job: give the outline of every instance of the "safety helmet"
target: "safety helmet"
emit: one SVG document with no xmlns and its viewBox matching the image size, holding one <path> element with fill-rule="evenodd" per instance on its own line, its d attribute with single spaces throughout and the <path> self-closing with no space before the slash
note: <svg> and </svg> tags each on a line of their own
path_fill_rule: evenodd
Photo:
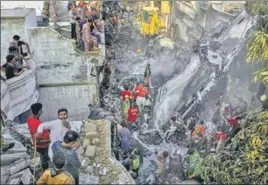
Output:
<svg viewBox="0 0 268 185">
<path fill-rule="evenodd" d="M 262 95 L 260 98 L 263 103 L 267 98 L 267 96 L 266 95 Z"/>
<path fill-rule="evenodd" d="M 137 51 L 137 55 L 138 54 L 142 53 L 142 50 L 141 49 L 137 49 L 136 53 Z"/>
</svg>

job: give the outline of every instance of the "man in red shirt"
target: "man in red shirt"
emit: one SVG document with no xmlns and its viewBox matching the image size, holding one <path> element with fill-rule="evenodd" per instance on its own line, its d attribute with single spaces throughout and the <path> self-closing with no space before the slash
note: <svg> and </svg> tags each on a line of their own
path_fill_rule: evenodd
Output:
<svg viewBox="0 0 268 185">
<path fill-rule="evenodd" d="M 48 168 L 48 167 L 50 159 L 48 155 L 48 150 L 50 141 L 49 136 L 49 131 L 45 129 L 43 133 L 36 141 L 37 146 L 36 144 L 37 151 L 40 155 L 41 164 L 44 171 L 45 170 Z M 42 112 L 42 104 L 40 103 L 36 103 L 32 105 L 31 106 L 31 110 L 33 114 L 33 115 L 28 117 L 27 124 L 28 122 L 28 127 L 30 131 L 33 141 L 35 144 L 35 139 L 34 135 L 37 133 L 37 129 L 38 127 L 41 123 L 40 117 Z"/>
<path fill-rule="evenodd" d="M 136 106 L 133 102 L 132 104 L 128 111 L 128 122 L 129 122 L 127 126 L 128 127 L 130 131 L 132 131 L 132 127 L 135 125 L 136 127 L 136 124 L 135 123 L 139 115 L 139 110 L 137 106 L 137 104 Z"/>
</svg>

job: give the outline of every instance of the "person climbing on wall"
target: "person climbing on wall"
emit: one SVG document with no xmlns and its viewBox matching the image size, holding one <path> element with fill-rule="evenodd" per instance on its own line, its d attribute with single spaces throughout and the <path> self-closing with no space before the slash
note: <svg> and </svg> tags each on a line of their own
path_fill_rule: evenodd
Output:
<svg viewBox="0 0 268 185">
<path fill-rule="evenodd" d="M 200 182 L 202 182 L 202 178 L 201 180 L 200 175 L 202 171 L 202 164 L 203 160 L 200 155 L 197 151 L 196 149 L 191 149 L 190 151 L 189 149 L 188 156 L 187 154 L 186 159 L 188 159 L 188 163 L 189 165 L 187 169 L 188 178 L 190 179 L 194 179 Z"/>
<path fill-rule="evenodd" d="M 126 125 L 124 121 L 121 124 L 122 128 L 117 132 L 119 132 L 120 142 L 121 143 L 120 146 L 121 150 L 126 154 L 130 151 L 131 147 L 130 143 L 131 137 L 131 133 L 127 127 L 126 129 Z"/>
<path fill-rule="evenodd" d="M 136 122 L 139 115 L 139 110 L 135 102 L 133 102 L 128 110 L 128 123 L 127 127 L 128 127 L 130 131 L 132 131 L 133 127 L 137 127 L 137 126 Z"/>
<path fill-rule="evenodd" d="M 79 169 L 81 166 L 81 164 L 78 158 L 77 154 L 73 148 L 73 147 L 76 143 L 77 140 L 79 136 L 77 132 L 73 131 L 67 131 L 64 137 L 63 141 L 57 141 L 52 145 L 52 149 L 53 153 L 54 154 L 58 152 L 62 152 L 65 155 L 66 159 L 66 164 L 65 169 L 73 176 L 75 180 L 75 184 L 78 185 L 79 183 Z"/>
<path fill-rule="evenodd" d="M 140 150 L 136 148 L 134 148 L 131 153 L 130 158 L 132 159 L 131 170 L 136 173 L 136 176 L 140 175 L 139 174 L 138 172 L 140 167 L 142 163 L 143 158 L 142 157 Z"/>
<path fill-rule="evenodd" d="M 71 174 L 65 170 L 66 158 L 63 152 L 56 152 L 53 156 L 53 167 L 50 168 L 45 171 L 44 172 L 37 182 L 37 185 L 51 184 L 66 185 L 73 185 L 75 184 L 75 180 Z"/>
<path fill-rule="evenodd" d="M 35 103 L 31 105 L 31 107 L 32 115 L 28 117 L 27 124 L 28 122 L 28 127 L 30 131 L 32 138 L 34 144 L 36 139 L 37 145 L 36 144 L 37 151 L 40 155 L 41 165 L 44 172 L 47 168 L 48 168 L 50 160 L 48 153 L 49 149 L 50 139 L 49 134 L 49 130 L 44 130 L 41 136 L 38 138 L 37 139 L 33 136 L 37 133 L 37 130 L 40 124 L 42 124 L 42 122 L 40 119 L 40 117 L 42 113 L 42 104 L 40 103 Z"/>
<path fill-rule="evenodd" d="M 143 110 L 145 103 L 145 97 L 148 93 L 145 88 L 140 81 L 139 83 L 138 81 L 136 88 L 135 86 L 134 94 L 135 94 L 137 98 L 136 97 L 136 102 L 139 108 L 139 109 L 140 114 Z"/>
<path fill-rule="evenodd" d="M 193 132 L 192 131 L 192 135 L 193 139 L 201 140 L 203 138 L 205 131 L 204 121 L 202 120 L 197 124 L 196 123 L 195 128 Z"/>
</svg>

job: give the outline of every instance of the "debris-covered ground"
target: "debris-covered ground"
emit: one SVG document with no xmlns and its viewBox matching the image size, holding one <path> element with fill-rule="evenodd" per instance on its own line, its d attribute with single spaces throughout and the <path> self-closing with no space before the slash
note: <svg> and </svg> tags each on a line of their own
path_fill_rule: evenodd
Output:
<svg viewBox="0 0 268 185">
<path fill-rule="evenodd" d="M 157 177 L 157 182 L 178 183 L 184 179 L 173 179 L 179 176 L 172 170 L 173 162 L 176 161 L 176 170 L 180 169 L 180 165 L 185 167 L 183 160 L 190 146 L 195 147 L 197 145 L 191 145 L 185 138 L 185 122 L 190 117 L 205 121 L 207 125 L 217 126 L 222 121 L 217 118 L 216 104 L 220 99 L 220 94 L 224 97 L 224 101 L 245 112 L 249 104 L 248 100 L 252 99 L 255 92 L 247 86 L 250 82 L 253 69 L 245 63 L 245 41 L 248 37 L 248 32 L 254 24 L 254 20 L 244 12 L 241 12 L 233 21 L 228 24 L 220 24 L 211 31 L 206 33 L 199 41 L 197 45 L 197 50 L 193 51 L 193 46 L 181 46 L 164 37 L 160 36 L 148 39 L 144 39 L 133 27 L 133 22 L 127 20 L 123 15 L 134 15 L 132 11 L 121 11 L 121 24 L 119 28 L 115 28 L 108 20 L 106 26 L 107 59 L 111 61 L 114 68 L 110 77 L 110 86 L 101 88 L 102 97 L 101 102 L 104 109 L 113 113 L 117 118 L 117 122 L 120 122 L 120 101 L 119 96 L 124 84 L 128 84 L 132 88 L 137 81 L 143 81 L 143 75 L 147 64 L 150 63 L 152 74 L 152 83 L 151 96 L 153 100 L 153 105 L 149 116 L 150 120 L 144 120 L 143 114 L 140 116 L 139 121 L 141 125 L 141 129 L 133 133 L 133 145 L 136 145 L 143 150 L 145 158 L 141 168 L 137 182 L 143 184 L 150 183 L 154 183 Z M 168 170 L 168 175 L 161 177 L 154 175 L 157 167 L 155 151 L 160 152 L 165 150 L 169 151 L 171 155 L 170 161 L 172 161 Z M 104 14 L 112 17 L 117 10 L 123 10 L 117 3 L 109 2 L 104 2 L 104 8 L 112 10 L 116 7 L 116 11 Z M 173 48 L 168 48 L 160 44 L 161 39 L 173 44 Z M 142 48 L 142 54 L 135 53 L 138 48 Z M 216 146 L 210 146 L 212 149 Z M 181 160 L 173 160 L 179 158 Z"/>
</svg>

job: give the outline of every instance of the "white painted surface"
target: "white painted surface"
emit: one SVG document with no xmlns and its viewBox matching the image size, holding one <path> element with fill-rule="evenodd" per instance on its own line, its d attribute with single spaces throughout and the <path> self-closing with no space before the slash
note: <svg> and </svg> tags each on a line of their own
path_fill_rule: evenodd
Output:
<svg viewBox="0 0 268 185">
<path fill-rule="evenodd" d="M 35 48 L 34 57 L 37 62 L 37 85 L 49 84 L 70 83 L 88 83 L 88 85 L 64 86 L 64 84 L 59 87 L 41 87 L 38 89 L 40 94 L 39 102 L 43 104 L 43 114 L 41 118 L 44 121 L 49 121 L 57 118 L 57 110 L 63 107 L 68 109 L 69 118 L 73 120 L 83 120 L 87 118 L 89 114 L 88 104 L 95 104 L 97 95 L 97 78 L 90 75 L 92 66 L 91 61 L 92 57 L 88 56 L 84 56 L 76 53 L 72 44 L 73 40 L 67 39 L 60 37 L 60 34 L 51 28 L 36 28 L 34 29 L 30 29 L 29 36 L 30 34 L 30 44 Z"/>
<path fill-rule="evenodd" d="M 17 116 L 28 110 L 32 104 L 36 102 L 39 96 L 39 94 L 37 90 L 36 89 L 36 68 L 35 63 L 33 60 L 31 63 L 31 69 L 26 71 L 18 77 L 14 77 L 4 82 L 1 81 L 1 110 L 7 115 L 8 119 L 12 120 Z"/>
</svg>

